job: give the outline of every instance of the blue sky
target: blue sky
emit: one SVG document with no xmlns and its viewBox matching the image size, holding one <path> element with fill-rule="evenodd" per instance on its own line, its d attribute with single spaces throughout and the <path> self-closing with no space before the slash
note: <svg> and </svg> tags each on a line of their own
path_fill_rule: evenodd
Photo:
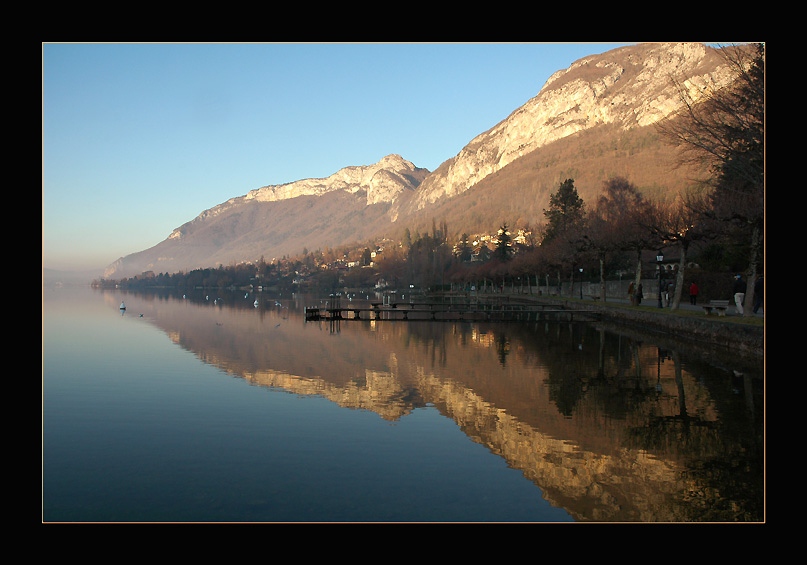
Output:
<svg viewBox="0 0 807 565">
<path fill-rule="evenodd" d="M 475 136 L 489 129 L 537 94 L 551 74 L 584 56 L 601 53 L 629 43 L 315 43 L 189 44 L 43 43 L 42 48 L 42 123 L 43 267 L 68 270 L 102 269 L 119 258 L 157 245 L 175 229 L 211 207 L 260 187 L 329 176 L 345 166 L 371 165 L 392 152 L 431 171 L 456 154 Z"/>
</svg>

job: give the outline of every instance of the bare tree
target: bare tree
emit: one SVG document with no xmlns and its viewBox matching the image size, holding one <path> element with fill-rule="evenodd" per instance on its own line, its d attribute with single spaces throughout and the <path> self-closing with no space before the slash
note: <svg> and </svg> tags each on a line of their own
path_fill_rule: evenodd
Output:
<svg viewBox="0 0 807 565">
<path fill-rule="evenodd" d="M 600 280 L 600 298 L 605 302 L 605 266 L 607 259 L 617 253 L 628 250 L 637 250 L 637 286 L 641 276 L 641 251 L 647 246 L 648 232 L 638 221 L 644 214 L 646 203 L 637 188 L 623 177 L 615 177 L 603 183 L 603 191 L 596 203 L 587 215 L 586 234 L 582 237 L 588 242 L 588 248 L 596 257 L 599 262 Z"/>
<path fill-rule="evenodd" d="M 765 170 L 764 147 L 765 104 L 764 43 L 724 47 L 720 51 L 736 78 L 732 85 L 711 93 L 701 102 L 695 103 L 682 83 L 677 86 L 683 107 L 675 115 L 659 123 L 658 129 L 662 135 L 680 148 L 679 159 L 682 164 L 707 164 L 712 176 L 705 180 L 712 189 L 710 217 L 730 226 L 736 237 L 741 237 L 748 241 L 748 286 L 753 289 L 764 248 L 764 208 Z M 745 299 L 745 315 L 750 315 L 753 293 L 748 292 Z"/>
<path fill-rule="evenodd" d="M 709 197 L 702 191 L 691 189 L 683 194 L 677 195 L 671 200 L 655 202 L 648 210 L 648 214 L 645 220 L 648 231 L 653 234 L 661 245 L 677 246 L 680 252 L 679 262 L 676 277 L 674 296 L 670 306 L 672 310 L 679 308 L 686 268 L 688 250 L 693 242 L 710 237 L 709 233 L 702 230 L 699 226 L 705 201 Z"/>
</svg>

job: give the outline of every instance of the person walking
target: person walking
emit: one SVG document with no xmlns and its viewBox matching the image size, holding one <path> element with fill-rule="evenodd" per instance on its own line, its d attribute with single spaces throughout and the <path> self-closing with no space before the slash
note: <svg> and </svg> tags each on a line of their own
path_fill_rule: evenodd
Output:
<svg viewBox="0 0 807 565">
<path fill-rule="evenodd" d="M 756 314 L 760 307 L 763 307 L 763 300 L 764 292 L 763 287 L 764 283 L 763 280 L 764 276 L 760 276 L 756 281 L 754 287 L 754 294 L 753 313 Z"/>
<path fill-rule="evenodd" d="M 628 290 L 629 300 L 631 305 L 635 305 L 635 282 L 633 281 L 632 280 L 628 288 Z"/>
<path fill-rule="evenodd" d="M 665 293 L 665 306 L 669 307 L 673 298 L 675 290 L 675 283 L 671 280 L 667 285 Z"/>
<path fill-rule="evenodd" d="M 734 299 L 737 312 L 740 316 L 744 314 L 743 303 L 747 287 L 747 283 L 739 273 L 735 275 L 735 279 L 733 287 Z"/>
<path fill-rule="evenodd" d="M 696 305 L 698 293 L 699 293 L 699 288 L 694 281 L 690 283 L 689 289 L 690 303 L 692 305 Z"/>
<path fill-rule="evenodd" d="M 643 299 L 643 285 L 640 283 L 636 289 L 634 296 L 635 298 L 635 303 L 637 306 L 641 304 L 641 300 Z"/>
</svg>

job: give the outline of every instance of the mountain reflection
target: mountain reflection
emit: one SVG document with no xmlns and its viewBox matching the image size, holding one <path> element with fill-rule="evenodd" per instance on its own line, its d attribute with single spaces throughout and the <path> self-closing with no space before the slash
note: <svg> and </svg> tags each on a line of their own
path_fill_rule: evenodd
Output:
<svg viewBox="0 0 807 565">
<path fill-rule="evenodd" d="M 632 522 L 743 522 L 764 520 L 764 451 L 762 362 L 743 363 L 709 352 L 598 323 L 521 322 L 511 323 L 346 320 L 306 322 L 302 310 L 320 301 L 310 297 L 260 298 L 258 307 L 252 306 L 256 296 L 236 292 L 220 298 L 126 294 L 127 311 L 160 327 L 174 342 L 206 362 L 254 385 L 279 389 L 300 395 L 320 395 L 345 408 L 368 410 L 391 422 L 428 403 L 455 421 L 467 436 L 497 454 L 537 485 L 551 503 L 567 510 L 577 521 Z"/>
</svg>

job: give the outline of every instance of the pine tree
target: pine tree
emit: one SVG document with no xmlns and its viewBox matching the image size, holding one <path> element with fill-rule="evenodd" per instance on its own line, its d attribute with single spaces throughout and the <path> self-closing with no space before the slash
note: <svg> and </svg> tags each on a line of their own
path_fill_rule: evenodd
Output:
<svg viewBox="0 0 807 565">
<path fill-rule="evenodd" d="M 512 256 L 512 240 L 510 235 L 509 228 L 505 222 L 498 230 L 498 236 L 494 257 L 502 261 L 508 261 Z"/>
<path fill-rule="evenodd" d="M 575 187 L 573 179 L 567 179 L 560 184 L 558 191 L 550 196 L 550 207 L 543 211 L 548 223 L 542 243 L 549 243 L 560 235 L 581 224 L 585 213 L 584 204 Z"/>
</svg>

